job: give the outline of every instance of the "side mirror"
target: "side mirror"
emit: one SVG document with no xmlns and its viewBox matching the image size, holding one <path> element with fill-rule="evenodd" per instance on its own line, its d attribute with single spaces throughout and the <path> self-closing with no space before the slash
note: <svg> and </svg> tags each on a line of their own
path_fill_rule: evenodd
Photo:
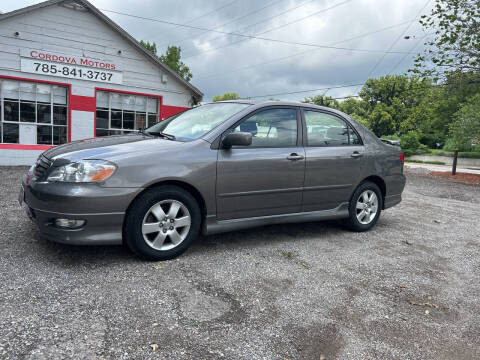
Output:
<svg viewBox="0 0 480 360">
<path fill-rule="evenodd" d="M 222 148 L 230 149 L 233 146 L 247 146 L 251 145 L 252 141 L 252 134 L 248 132 L 235 132 L 228 134 L 222 141 Z"/>
</svg>

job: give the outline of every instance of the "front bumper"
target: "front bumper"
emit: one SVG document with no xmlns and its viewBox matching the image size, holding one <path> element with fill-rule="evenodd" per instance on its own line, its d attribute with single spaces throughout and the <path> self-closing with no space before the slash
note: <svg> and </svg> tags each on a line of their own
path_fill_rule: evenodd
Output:
<svg viewBox="0 0 480 360">
<path fill-rule="evenodd" d="M 25 175 L 22 182 L 22 187 L 19 197 L 19 202 L 24 203 L 29 216 L 38 226 L 41 236 L 51 241 L 77 245 L 95 245 L 122 244 L 122 229 L 125 212 L 131 202 L 142 189 L 134 188 L 108 188 L 95 184 L 71 184 L 28 181 Z M 85 224 L 77 229 L 68 229 L 56 227 L 55 220 L 59 218 L 68 219 L 85 220 Z"/>
</svg>

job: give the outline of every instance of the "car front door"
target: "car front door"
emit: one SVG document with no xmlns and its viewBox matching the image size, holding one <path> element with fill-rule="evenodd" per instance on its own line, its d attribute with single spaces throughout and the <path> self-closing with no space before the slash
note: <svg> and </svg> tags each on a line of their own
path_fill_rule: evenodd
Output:
<svg viewBox="0 0 480 360">
<path fill-rule="evenodd" d="M 361 179 L 364 151 L 364 147 L 359 136 L 352 126 L 339 116 L 335 114 L 311 109 L 303 109 L 304 135 L 304 140 L 306 156 L 306 168 L 302 211 L 311 211 L 332 209 L 348 201 L 355 187 Z"/>
<path fill-rule="evenodd" d="M 302 144 L 302 137 L 300 111 L 298 107 L 269 107 L 250 114 L 232 127 L 228 132 L 250 132 L 252 136 L 252 144 L 248 146 L 234 146 L 229 149 L 218 149 L 216 196 L 217 200 L 217 220 L 247 218 L 299 212 L 301 207 L 305 165 L 305 153 Z"/>
</svg>

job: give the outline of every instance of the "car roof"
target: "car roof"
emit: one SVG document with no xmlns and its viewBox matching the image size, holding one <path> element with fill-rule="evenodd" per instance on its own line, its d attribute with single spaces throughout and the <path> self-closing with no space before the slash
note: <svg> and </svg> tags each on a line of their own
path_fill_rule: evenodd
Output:
<svg viewBox="0 0 480 360">
<path fill-rule="evenodd" d="M 309 108 L 319 110 L 323 110 L 336 113 L 344 117 L 348 115 L 336 109 L 317 105 L 308 103 L 289 101 L 277 101 L 273 100 L 267 101 L 262 101 L 246 99 L 240 99 L 236 100 L 229 100 L 214 102 L 209 102 L 209 104 L 216 103 L 237 103 L 255 105 L 256 108 L 260 108 L 266 106 L 299 106 L 305 108 Z"/>
</svg>

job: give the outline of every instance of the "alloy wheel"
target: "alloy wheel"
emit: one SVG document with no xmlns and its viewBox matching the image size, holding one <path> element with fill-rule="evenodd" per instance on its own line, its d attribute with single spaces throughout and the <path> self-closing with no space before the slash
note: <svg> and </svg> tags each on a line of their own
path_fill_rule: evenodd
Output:
<svg viewBox="0 0 480 360">
<path fill-rule="evenodd" d="M 361 224 L 366 225 L 374 220 L 378 210 L 378 198 L 375 192 L 371 190 L 366 190 L 361 193 L 357 201 L 356 208 L 356 215 L 357 219 Z"/>
<path fill-rule="evenodd" d="M 186 206 L 178 200 L 164 200 L 152 206 L 147 212 L 142 223 L 142 232 L 144 239 L 148 245 L 156 250 L 163 251 L 173 249 L 185 240 L 189 232 L 191 224 L 191 216 Z"/>
</svg>

